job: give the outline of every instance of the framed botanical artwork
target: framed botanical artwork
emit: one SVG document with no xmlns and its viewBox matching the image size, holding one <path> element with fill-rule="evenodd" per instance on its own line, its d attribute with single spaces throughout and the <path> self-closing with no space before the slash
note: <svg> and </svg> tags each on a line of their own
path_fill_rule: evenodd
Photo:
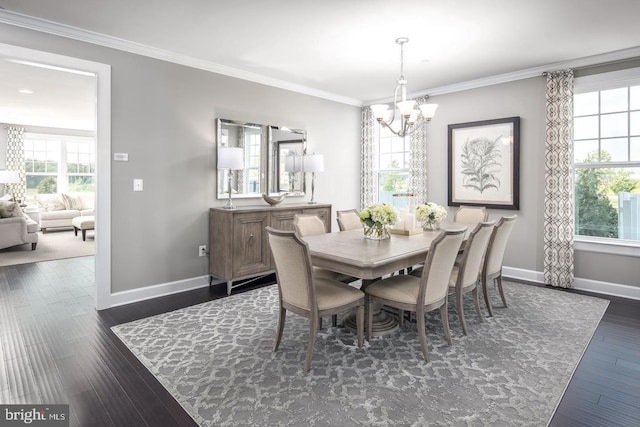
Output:
<svg viewBox="0 0 640 427">
<path fill-rule="evenodd" d="M 519 145 L 520 117 L 511 117 L 498 119 L 448 125 L 448 206 L 477 205 L 500 209 L 519 209 Z"/>
</svg>

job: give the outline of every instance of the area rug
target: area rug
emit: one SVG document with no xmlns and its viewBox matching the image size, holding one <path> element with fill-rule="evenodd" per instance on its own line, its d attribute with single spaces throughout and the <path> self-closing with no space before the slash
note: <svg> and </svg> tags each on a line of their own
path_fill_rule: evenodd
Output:
<svg viewBox="0 0 640 427">
<path fill-rule="evenodd" d="M 91 231 L 87 233 L 86 241 L 82 241 L 81 232 L 75 237 L 73 229 L 70 228 L 49 230 L 45 233 L 39 232 L 36 250 L 31 250 L 31 244 L 20 245 L 0 250 L 0 266 L 16 265 L 21 264 L 55 260 L 84 256 L 95 255 L 94 235 Z"/>
<path fill-rule="evenodd" d="M 356 348 L 355 335 L 339 327 L 320 330 L 310 372 L 303 371 L 309 325 L 306 319 L 292 314 L 288 316 L 279 352 L 272 353 L 277 314 L 277 289 L 275 285 L 113 327 L 113 331 L 201 426 L 239 425 L 348 426 L 354 425 L 475 426 L 545 426 L 551 418 L 580 359 L 608 305 L 608 301 L 536 286 L 506 282 L 504 287 L 510 307 L 502 308 L 498 300 L 494 300 L 495 316 L 479 323 L 470 302 L 467 309 L 469 336 L 463 336 L 454 308 L 450 307 L 449 315 L 454 343 L 451 347 L 445 342 L 437 310 L 428 316 L 427 333 L 431 362 L 425 364 L 420 350 L 415 323 L 407 322 L 392 335 L 374 338 L 361 349 Z"/>
</svg>

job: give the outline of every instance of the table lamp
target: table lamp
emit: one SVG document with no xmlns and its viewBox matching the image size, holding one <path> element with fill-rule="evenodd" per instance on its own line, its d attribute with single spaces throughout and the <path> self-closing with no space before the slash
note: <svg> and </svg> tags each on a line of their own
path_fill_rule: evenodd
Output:
<svg viewBox="0 0 640 427">
<path fill-rule="evenodd" d="M 285 158 L 285 163 L 284 167 L 285 171 L 289 173 L 289 177 L 290 191 L 292 193 L 294 192 L 295 184 L 295 174 L 302 170 L 301 163 L 298 157 L 299 156 L 292 152 L 287 156 Z"/>
<path fill-rule="evenodd" d="M 231 199 L 232 187 L 232 179 L 231 170 L 240 170 L 244 169 L 243 149 L 238 147 L 219 147 L 218 152 L 217 165 L 218 169 L 227 170 L 228 182 L 228 199 L 227 203 L 224 207 L 224 209 L 235 209 L 235 207 L 232 203 Z"/>
<path fill-rule="evenodd" d="M 12 201 L 16 201 L 13 195 L 8 190 L 10 184 L 15 184 L 20 182 L 20 177 L 18 172 L 16 171 L 4 170 L 0 170 L 0 184 L 5 184 L 4 193 L 12 195 Z"/>
<path fill-rule="evenodd" d="M 303 168 L 304 172 L 311 172 L 312 176 L 311 187 L 311 198 L 308 204 L 314 204 L 317 202 L 314 200 L 315 182 L 315 172 L 324 172 L 324 162 L 322 154 L 311 154 L 303 156 Z"/>
</svg>

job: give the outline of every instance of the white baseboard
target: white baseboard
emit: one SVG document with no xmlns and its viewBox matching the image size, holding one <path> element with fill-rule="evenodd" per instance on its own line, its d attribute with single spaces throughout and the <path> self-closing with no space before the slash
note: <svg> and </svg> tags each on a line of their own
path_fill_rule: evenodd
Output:
<svg viewBox="0 0 640 427">
<path fill-rule="evenodd" d="M 574 289 L 592 292 L 600 294 L 614 296 L 636 300 L 640 300 L 640 287 L 580 278 L 575 278 L 574 283 Z M 509 267 L 504 266 L 503 269 L 503 277 L 537 283 L 544 283 L 544 276 L 543 272 L 529 270 Z"/>
<path fill-rule="evenodd" d="M 111 294 L 110 303 L 110 307 L 114 307 L 141 301 L 173 294 L 209 286 L 209 276 L 205 275 L 188 279 L 149 286 L 142 288 L 119 292 Z"/>
<path fill-rule="evenodd" d="M 188 279 L 145 287 L 111 294 L 110 307 L 114 307 L 191 290 L 209 286 L 209 276 L 205 275 Z M 576 278 L 574 284 L 574 289 L 587 291 L 601 294 L 621 297 L 631 299 L 640 300 L 640 287 L 631 286 L 627 285 Z M 503 277 L 537 283 L 544 283 L 543 273 L 535 271 L 504 266 L 503 269 Z M 221 282 L 215 281 L 216 284 Z"/>
</svg>

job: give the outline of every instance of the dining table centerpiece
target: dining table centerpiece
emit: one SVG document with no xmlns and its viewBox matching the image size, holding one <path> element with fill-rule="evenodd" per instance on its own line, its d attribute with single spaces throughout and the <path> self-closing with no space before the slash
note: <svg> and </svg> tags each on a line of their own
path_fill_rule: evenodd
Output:
<svg viewBox="0 0 640 427">
<path fill-rule="evenodd" d="M 436 230 L 440 228 L 440 224 L 446 217 L 448 213 L 444 207 L 432 202 L 427 202 L 426 204 L 420 205 L 416 208 L 416 216 L 418 220 L 422 222 L 423 229 L 428 230 Z"/>
<path fill-rule="evenodd" d="M 360 220 L 364 225 L 364 234 L 365 238 L 373 240 L 383 240 L 391 238 L 389 230 L 392 225 L 396 223 L 398 216 L 396 211 L 390 204 L 378 203 L 361 210 L 360 215 Z"/>
</svg>

